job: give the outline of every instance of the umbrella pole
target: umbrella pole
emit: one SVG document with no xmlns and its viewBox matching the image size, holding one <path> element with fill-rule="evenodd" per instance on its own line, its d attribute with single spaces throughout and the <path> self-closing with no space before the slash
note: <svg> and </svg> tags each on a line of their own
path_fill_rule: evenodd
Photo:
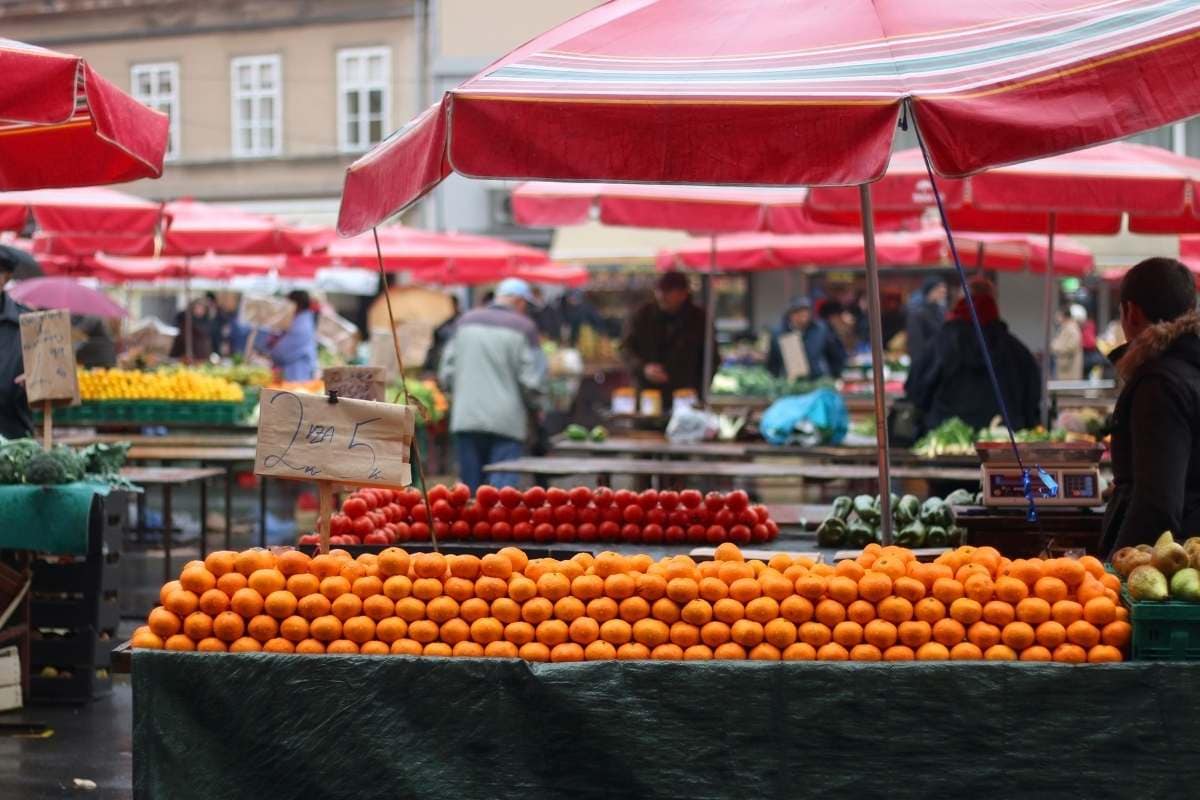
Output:
<svg viewBox="0 0 1200 800">
<path fill-rule="evenodd" d="M 710 238 L 710 254 L 709 271 L 706 282 L 706 313 L 703 370 L 702 368 L 703 381 L 700 395 L 701 401 L 708 402 L 711 390 L 713 353 L 715 334 L 715 308 L 716 304 L 715 279 L 717 264 L 717 238 L 714 233 Z M 669 409 L 671 398 L 664 398 L 664 403 Z"/>
<path fill-rule="evenodd" d="M 184 322 L 185 348 L 185 362 L 190 365 L 193 361 L 193 323 L 191 311 L 190 280 L 190 271 L 188 262 L 188 258 L 185 257 L 184 266 L 184 293 L 185 299 Z"/>
<path fill-rule="evenodd" d="M 869 185 L 863 184 L 859 186 L 870 319 L 870 340 L 872 356 L 872 370 L 877 443 L 879 456 L 878 462 L 881 521 L 881 535 L 884 546 L 893 542 L 893 520 L 890 495 L 890 457 L 888 440 L 880 293 L 872 202 Z"/>
<path fill-rule="evenodd" d="M 1052 325 L 1054 298 L 1054 249 L 1056 222 L 1056 213 L 1050 212 L 1048 218 L 1048 253 L 1043 285 L 1043 309 L 1044 317 L 1041 398 L 1041 416 L 1043 427 L 1049 430 L 1050 424 L 1050 402 L 1048 385 L 1050 377 Z"/>
</svg>

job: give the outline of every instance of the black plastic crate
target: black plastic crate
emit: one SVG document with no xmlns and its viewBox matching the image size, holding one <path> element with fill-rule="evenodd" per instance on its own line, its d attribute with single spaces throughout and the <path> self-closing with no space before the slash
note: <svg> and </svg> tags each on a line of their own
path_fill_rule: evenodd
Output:
<svg viewBox="0 0 1200 800">
<path fill-rule="evenodd" d="M 100 597 L 76 597 L 69 599 L 51 599 L 34 596 L 31 605 L 31 616 L 32 626 L 36 628 L 55 628 L 78 629 L 90 627 L 100 630 L 115 629 L 119 621 L 119 606 L 115 591 Z"/>
<path fill-rule="evenodd" d="M 51 592 L 81 592 L 87 594 L 100 594 L 118 590 L 120 585 L 120 554 L 115 552 L 90 556 L 87 560 L 62 561 L 49 561 L 44 558 L 35 559 L 32 566 L 33 576 L 32 590 L 36 593 Z"/>
<path fill-rule="evenodd" d="M 31 696 L 34 703 L 84 703 L 111 693 L 112 687 L 111 671 L 106 668 L 86 667 L 70 671 L 69 677 L 61 672 L 55 677 L 46 677 L 36 670 L 31 678 Z"/>
<path fill-rule="evenodd" d="M 111 663 L 111 651 L 118 642 L 115 630 L 105 631 L 105 638 L 92 627 L 69 631 L 67 635 L 52 635 L 48 632 L 40 638 L 36 631 L 31 642 L 31 663 L 35 671 L 44 666 L 87 668 L 91 667 L 108 668 Z"/>
</svg>

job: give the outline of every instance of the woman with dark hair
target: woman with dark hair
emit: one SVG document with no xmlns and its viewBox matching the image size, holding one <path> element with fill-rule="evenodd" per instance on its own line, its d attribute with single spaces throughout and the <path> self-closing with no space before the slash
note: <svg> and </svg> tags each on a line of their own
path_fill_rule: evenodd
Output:
<svg viewBox="0 0 1200 800">
<path fill-rule="evenodd" d="M 273 364 L 284 381 L 309 381 L 316 377 L 318 370 L 316 336 L 316 313 L 308 293 L 300 289 L 288 293 L 287 298 L 295 307 L 295 313 L 288 330 L 272 343 L 269 354 Z"/>
</svg>

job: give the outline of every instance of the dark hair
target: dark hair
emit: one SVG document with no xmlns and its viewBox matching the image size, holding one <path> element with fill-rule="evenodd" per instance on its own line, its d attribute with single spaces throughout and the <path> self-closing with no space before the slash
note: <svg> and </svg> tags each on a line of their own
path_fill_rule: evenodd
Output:
<svg viewBox="0 0 1200 800">
<path fill-rule="evenodd" d="M 676 271 L 669 271 L 662 274 L 657 281 L 657 289 L 661 291 L 682 290 L 687 292 L 690 288 L 687 277 L 682 272 Z"/>
<path fill-rule="evenodd" d="M 296 304 L 298 311 L 307 311 L 311 308 L 311 303 L 309 295 L 306 291 L 300 290 L 293 290 L 287 294 L 287 299 Z"/>
<path fill-rule="evenodd" d="M 1155 323 L 1173 320 L 1193 310 L 1196 305 L 1196 285 L 1195 278 L 1185 265 L 1173 258 L 1153 257 L 1140 262 L 1130 269 L 1122 279 L 1120 289 L 1120 300 L 1122 304 L 1129 302 L 1139 307 L 1150 323 Z"/>
<path fill-rule="evenodd" d="M 0 273 L 15 273 L 17 266 L 17 259 L 3 248 L 0 248 Z"/>
<path fill-rule="evenodd" d="M 818 311 L 818 315 L 823 319 L 827 320 L 832 317 L 842 314 L 846 309 L 844 305 L 838 301 L 834 300 L 827 300 L 820 305 Z"/>
</svg>

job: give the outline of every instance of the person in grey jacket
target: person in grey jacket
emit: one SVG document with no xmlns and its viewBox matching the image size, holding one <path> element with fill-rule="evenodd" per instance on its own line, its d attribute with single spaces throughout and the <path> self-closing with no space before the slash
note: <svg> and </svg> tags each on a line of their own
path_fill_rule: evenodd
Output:
<svg viewBox="0 0 1200 800">
<path fill-rule="evenodd" d="M 453 437 L 461 480 L 474 492 L 484 481 L 483 468 L 489 464 L 522 456 L 524 451 L 530 416 L 546 389 L 548 367 L 539 342 L 537 327 L 525 313 L 534 298 L 527 282 L 511 277 L 498 284 L 492 304 L 463 313 L 443 350 L 438 373 L 440 385 L 451 394 L 450 430 Z M 487 482 L 497 486 L 515 485 L 519 476 L 511 473 L 492 473 Z"/>
</svg>

